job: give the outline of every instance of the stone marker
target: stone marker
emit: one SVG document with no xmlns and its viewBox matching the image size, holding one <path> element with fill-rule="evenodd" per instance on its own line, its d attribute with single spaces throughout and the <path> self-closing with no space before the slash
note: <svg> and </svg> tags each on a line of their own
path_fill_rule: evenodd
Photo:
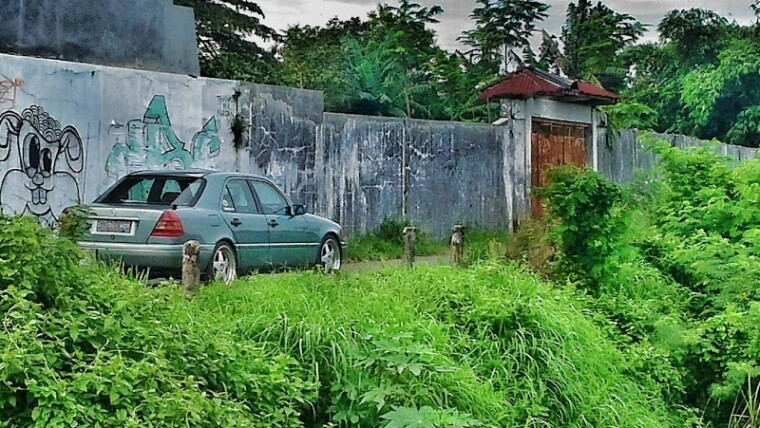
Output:
<svg viewBox="0 0 760 428">
<path fill-rule="evenodd" d="M 452 227 L 452 235 L 451 242 L 453 258 L 453 263 L 456 265 L 463 265 L 464 242 L 465 226 L 457 224 Z"/>
<path fill-rule="evenodd" d="M 406 263 L 409 267 L 413 267 L 415 258 L 415 247 L 417 228 L 415 227 L 405 227 L 403 230 L 404 243 L 405 251 L 405 259 Z"/>
<path fill-rule="evenodd" d="M 183 286 L 187 291 L 191 291 L 198 287 L 200 280 L 200 271 L 198 267 L 198 258 L 201 246 L 200 242 L 193 240 L 186 242 L 183 246 L 182 279 Z"/>
</svg>

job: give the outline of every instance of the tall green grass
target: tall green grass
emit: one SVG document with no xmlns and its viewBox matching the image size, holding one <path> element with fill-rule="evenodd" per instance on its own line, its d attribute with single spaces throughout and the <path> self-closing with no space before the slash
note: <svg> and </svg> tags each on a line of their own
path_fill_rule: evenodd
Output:
<svg viewBox="0 0 760 428">
<path fill-rule="evenodd" d="M 404 254 L 403 231 L 405 227 L 411 226 L 411 222 L 390 218 L 386 218 L 375 230 L 351 239 L 346 252 L 346 259 L 350 261 L 382 261 L 401 258 Z M 428 256 L 442 254 L 446 252 L 448 248 L 446 241 L 442 239 L 437 239 L 421 230 L 417 233 L 415 248 L 417 256 Z"/>
<path fill-rule="evenodd" d="M 629 364 L 624 355 L 587 314 L 587 302 L 577 299 L 571 292 L 554 289 L 515 264 L 480 263 L 467 271 L 446 267 L 422 267 L 385 272 L 327 277 L 312 273 L 296 273 L 277 276 L 256 276 L 229 286 L 215 286 L 202 290 L 193 303 L 199 318 L 226 325 L 239 340 L 257 343 L 270 351 L 287 353 L 310 371 L 310 381 L 320 383 L 319 394 L 305 420 L 307 426 L 334 423 L 347 426 L 382 426 L 386 423 L 416 417 L 429 422 L 415 426 L 493 426 L 652 427 L 685 426 L 685 417 L 664 403 L 656 389 L 645 386 L 626 373 Z"/>
<path fill-rule="evenodd" d="M 302 427 L 299 416 L 315 395 L 315 384 L 308 382 L 298 362 L 284 354 L 265 349 L 252 341 L 242 341 L 221 327 L 199 318 L 179 289 L 169 287 L 148 288 L 114 270 L 102 268 L 80 254 L 71 242 L 57 237 L 28 218 L 9 218 L 0 216 L 0 427 L 262 427 Z"/>
<path fill-rule="evenodd" d="M 350 240 L 347 250 L 346 259 L 350 261 L 382 261 L 401 258 L 404 254 L 404 246 L 401 231 L 411 223 L 387 218 L 376 230 Z M 509 231 L 503 230 L 484 230 L 475 228 L 466 230 L 465 243 L 465 260 L 471 262 L 496 257 L 501 257 L 505 255 L 507 245 L 511 242 L 511 235 Z M 451 252 L 450 237 L 438 239 L 420 230 L 415 245 L 416 255 L 423 256 L 443 255 Z"/>
</svg>

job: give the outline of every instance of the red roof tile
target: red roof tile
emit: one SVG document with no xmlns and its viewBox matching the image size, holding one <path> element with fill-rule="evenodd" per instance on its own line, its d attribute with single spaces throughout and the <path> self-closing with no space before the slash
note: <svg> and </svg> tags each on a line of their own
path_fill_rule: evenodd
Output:
<svg viewBox="0 0 760 428">
<path fill-rule="evenodd" d="M 495 98 L 530 98 L 538 96 L 574 98 L 579 102 L 592 102 L 598 104 L 612 104 L 621 98 L 616 94 L 592 83 L 572 80 L 540 70 L 529 68 L 524 68 L 506 76 L 500 81 L 487 88 L 480 94 L 479 99 L 484 100 Z"/>
<path fill-rule="evenodd" d="M 617 94 L 607 90 L 600 86 L 598 86 L 588 82 L 579 81 L 575 83 L 577 84 L 577 88 L 580 92 L 585 94 L 598 96 L 612 99 L 617 100 L 621 97 Z"/>
<path fill-rule="evenodd" d="M 503 98 L 507 96 L 518 97 L 531 97 L 537 95 L 551 95 L 562 89 L 561 86 L 541 78 L 526 68 L 511 74 L 505 77 L 499 82 L 486 89 L 479 97 L 482 100 L 493 98 Z"/>
</svg>

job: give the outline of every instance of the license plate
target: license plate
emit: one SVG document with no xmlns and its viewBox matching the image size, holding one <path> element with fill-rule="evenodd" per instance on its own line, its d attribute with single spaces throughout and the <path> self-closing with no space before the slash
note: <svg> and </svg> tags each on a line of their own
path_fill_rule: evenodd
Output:
<svg viewBox="0 0 760 428">
<path fill-rule="evenodd" d="M 96 232 L 101 233 L 124 234 L 131 234 L 132 228 L 132 221 L 126 220 L 98 220 L 96 226 Z"/>
</svg>

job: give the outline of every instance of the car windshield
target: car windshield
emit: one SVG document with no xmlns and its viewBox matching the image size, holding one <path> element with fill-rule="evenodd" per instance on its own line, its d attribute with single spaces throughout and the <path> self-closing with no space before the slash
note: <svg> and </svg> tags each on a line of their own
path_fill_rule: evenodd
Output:
<svg viewBox="0 0 760 428">
<path fill-rule="evenodd" d="M 97 202 L 109 204 L 133 204 L 189 206 L 193 204 L 204 187 L 205 182 L 202 178 L 194 177 L 140 176 L 127 178 L 100 198 Z"/>
</svg>

